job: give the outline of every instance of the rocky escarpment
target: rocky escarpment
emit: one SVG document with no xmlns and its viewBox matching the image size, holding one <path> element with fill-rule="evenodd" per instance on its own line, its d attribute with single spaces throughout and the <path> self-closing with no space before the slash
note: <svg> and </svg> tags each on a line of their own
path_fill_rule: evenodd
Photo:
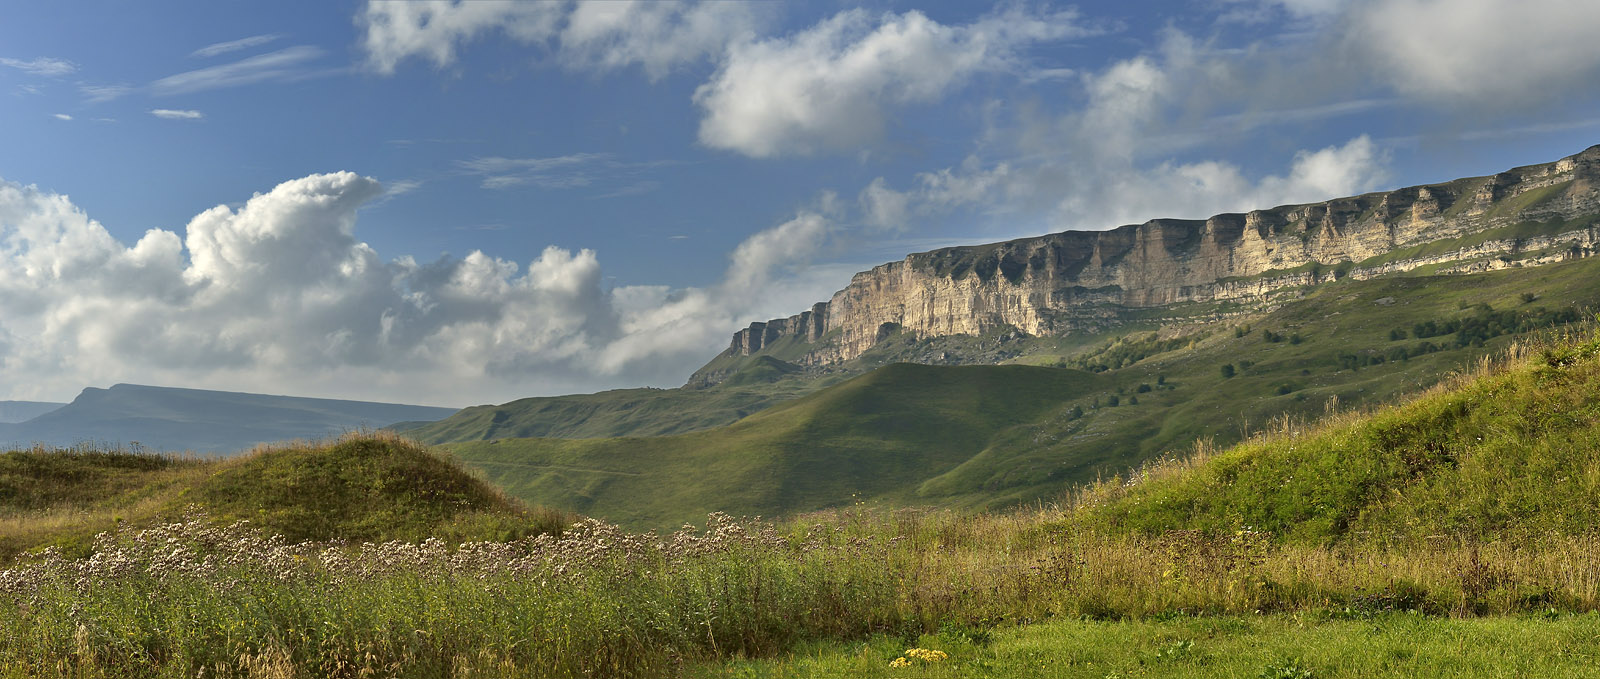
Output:
<svg viewBox="0 0 1600 679">
<path fill-rule="evenodd" d="M 947 248 L 909 256 L 859 274 L 831 299 L 795 316 L 755 324 L 736 333 L 726 355 L 751 355 L 787 336 L 815 345 L 799 362 L 826 365 L 857 357 L 894 328 L 920 337 L 979 333 L 1005 325 L 1032 335 L 1050 335 L 1103 327 L 1127 310 L 1197 302 L 1270 303 L 1273 295 L 1344 278 L 1370 278 L 1431 266 L 1461 272 L 1535 264 L 1593 254 L 1600 239 L 1600 145 L 1553 163 L 1517 168 L 1491 176 L 1196 220 L 1160 219 L 1098 232 L 1071 231 L 980 246 Z"/>
</svg>

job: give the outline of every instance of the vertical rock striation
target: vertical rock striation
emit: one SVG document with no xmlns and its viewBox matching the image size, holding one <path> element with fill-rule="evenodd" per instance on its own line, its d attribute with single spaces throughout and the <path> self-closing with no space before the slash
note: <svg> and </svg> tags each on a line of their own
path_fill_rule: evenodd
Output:
<svg viewBox="0 0 1600 679">
<path fill-rule="evenodd" d="M 801 362 L 824 365 L 857 357 L 881 338 L 886 327 L 896 327 L 920 337 L 979 333 L 1005 325 L 1033 335 L 1061 334 L 1114 322 L 1119 309 L 1221 301 L 1265 302 L 1271 292 L 1350 277 L 1369 278 L 1429 265 L 1458 263 L 1444 271 L 1473 271 L 1540 263 L 1591 254 L 1596 246 L 1600 198 L 1600 145 L 1557 162 L 1518 168 L 1490 176 L 1196 220 L 1159 219 L 1099 232 L 1071 231 L 992 244 L 947 248 L 913 255 L 855 275 L 847 287 L 801 314 L 753 325 L 735 334 L 728 353 L 748 356 L 789 335 L 817 346 Z"/>
</svg>

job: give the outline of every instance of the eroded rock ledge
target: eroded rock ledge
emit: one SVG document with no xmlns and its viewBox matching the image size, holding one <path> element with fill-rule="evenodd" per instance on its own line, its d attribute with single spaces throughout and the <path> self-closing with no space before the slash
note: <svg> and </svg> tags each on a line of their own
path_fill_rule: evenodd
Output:
<svg viewBox="0 0 1600 679">
<path fill-rule="evenodd" d="M 992 244 L 948 248 L 911 255 L 858 274 L 830 299 L 794 316 L 751 325 L 735 334 L 726 355 L 750 355 L 788 336 L 816 346 L 799 362 L 821 366 L 857 357 L 882 338 L 884 328 L 897 328 L 920 337 L 979 333 L 1005 325 L 1033 335 L 1054 335 L 1103 326 L 1117 315 L 1115 310 L 1212 301 L 1268 302 L 1271 293 L 1352 277 L 1360 280 L 1438 264 L 1440 272 L 1465 272 L 1538 264 L 1591 255 L 1596 249 L 1600 211 L 1600 145 L 1556 162 L 1517 168 L 1495 175 L 1197 220 L 1160 219 L 1099 232 L 1071 231 Z"/>
</svg>

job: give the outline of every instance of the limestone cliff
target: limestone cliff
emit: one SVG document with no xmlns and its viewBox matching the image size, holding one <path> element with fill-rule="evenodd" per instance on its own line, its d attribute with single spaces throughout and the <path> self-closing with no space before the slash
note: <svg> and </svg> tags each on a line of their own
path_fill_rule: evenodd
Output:
<svg viewBox="0 0 1600 679">
<path fill-rule="evenodd" d="M 800 362 L 826 365 L 858 357 L 893 327 L 923 337 L 979 333 L 1005 325 L 1033 335 L 1059 334 L 1114 324 L 1121 310 L 1194 302 L 1268 303 L 1271 294 L 1349 277 L 1370 278 L 1437 264 L 1441 271 L 1473 271 L 1541 263 L 1592 254 L 1600 237 L 1600 145 L 1556 162 L 1518 168 L 1490 176 L 1196 220 L 1160 219 L 1098 232 L 1071 231 L 986 245 L 948 248 L 915 254 L 858 274 L 830 300 L 789 318 L 757 323 L 736 333 L 726 355 L 748 355 L 790 335 L 816 346 Z"/>
</svg>

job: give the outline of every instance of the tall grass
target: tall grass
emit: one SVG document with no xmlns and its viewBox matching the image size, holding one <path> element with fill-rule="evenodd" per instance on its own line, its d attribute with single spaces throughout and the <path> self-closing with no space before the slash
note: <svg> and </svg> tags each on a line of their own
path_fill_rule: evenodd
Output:
<svg viewBox="0 0 1600 679">
<path fill-rule="evenodd" d="M 1361 618 L 1399 609 L 1458 616 L 1600 610 L 1600 536 L 1567 536 L 1533 544 L 1439 540 L 1395 546 L 1285 546 L 1258 534 L 1109 535 L 1075 523 L 1062 511 L 982 516 L 857 509 L 810 516 L 781 526 L 713 517 L 707 528 L 664 536 L 628 534 L 592 520 L 576 524 L 559 538 L 548 535 L 509 543 L 293 543 L 263 536 L 243 525 L 221 528 L 204 518 L 102 536 L 91 559 L 78 562 L 47 554 L 0 576 L 0 676 L 156 677 L 233 676 L 668 676 L 687 664 L 708 659 L 771 656 L 810 639 L 854 639 L 882 633 L 911 640 L 942 628 L 975 629 L 1054 618 L 1133 619 L 1167 616 L 1317 611 L 1333 617 Z"/>
</svg>

